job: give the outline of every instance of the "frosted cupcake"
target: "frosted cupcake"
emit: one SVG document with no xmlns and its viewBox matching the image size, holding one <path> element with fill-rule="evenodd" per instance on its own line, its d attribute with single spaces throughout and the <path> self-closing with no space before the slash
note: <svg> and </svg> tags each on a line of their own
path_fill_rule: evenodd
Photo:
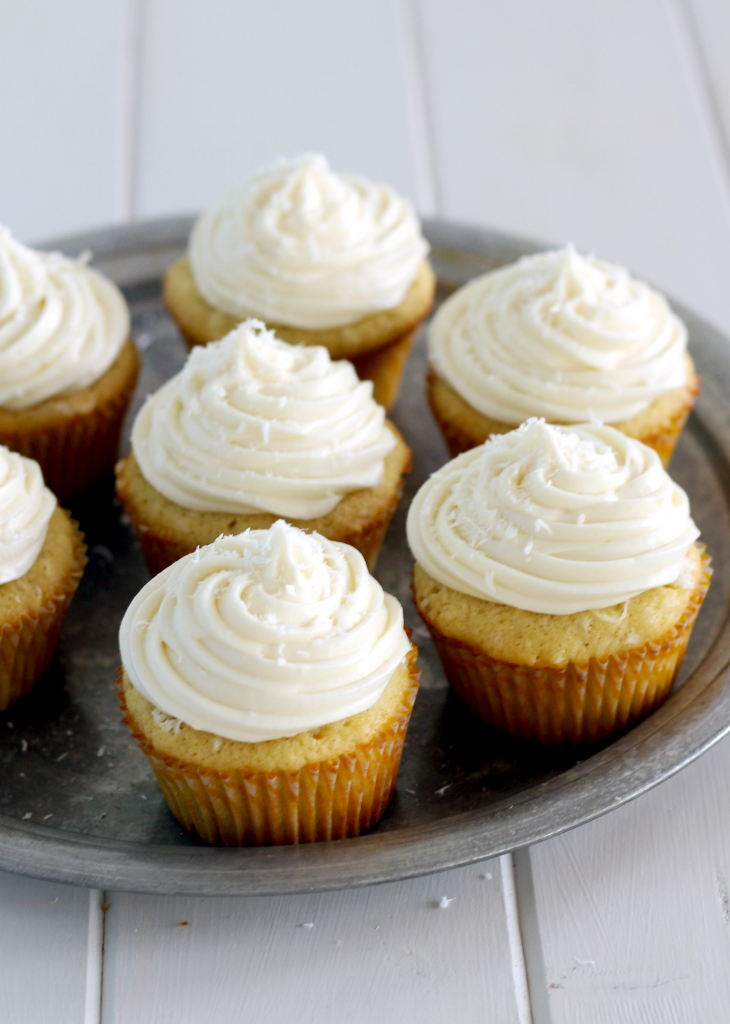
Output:
<svg viewBox="0 0 730 1024">
<path fill-rule="evenodd" d="M 39 461 L 46 483 L 61 500 L 79 492 L 114 467 L 122 424 L 136 381 L 139 363 L 131 337 L 128 308 L 117 286 L 83 262 L 55 253 L 36 252 L 13 240 L 8 231 L 0 228 L 0 443 Z"/>
<path fill-rule="evenodd" d="M 126 721 L 149 760 L 171 810 L 184 827 L 198 833 L 206 842 L 231 846 L 313 842 L 357 835 L 377 822 L 393 795 L 405 736 L 418 685 L 416 650 L 404 632 L 402 606 L 372 578 L 357 550 L 299 530 L 279 521 L 270 528 L 222 538 L 177 562 L 146 585 L 130 605 L 120 628 L 122 668 L 119 694 Z"/>
<path fill-rule="evenodd" d="M 285 341 L 326 347 L 333 359 L 351 359 L 361 378 L 373 380 L 375 400 L 389 409 L 397 395 L 404 366 L 419 326 L 431 308 L 436 280 L 426 258 L 429 249 L 412 206 L 387 186 L 331 172 L 324 156 L 308 154 L 293 160 L 280 160 L 257 174 L 196 221 L 186 256 L 171 267 L 164 281 L 164 301 L 190 346 L 220 339 L 242 321 L 253 316 L 265 322 Z"/>
<path fill-rule="evenodd" d="M 68 607 L 79 583 L 86 560 L 82 538 L 68 514 L 57 506 L 56 498 L 45 485 L 38 463 L 0 446 L 0 710 L 4 710 L 29 692 L 48 667 L 55 650 Z"/>
<path fill-rule="evenodd" d="M 223 533 L 234 534 L 249 529 L 265 529 L 282 517 L 300 527 L 357 547 L 372 567 L 401 492 L 403 474 L 410 466 L 410 451 L 372 396 L 372 382 L 360 382 L 349 361 L 333 362 L 324 347 L 293 346 L 279 340 L 257 320 L 243 323 L 222 341 L 193 349 L 183 370 L 149 398 L 134 422 L 131 454 L 117 465 L 117 493 L 130 517 L 152 575 Z"/>
<path fill-rule="evenodd" d="M 692 627 L 709 585 L 709 558 L 696 542 L 699 532 L 692 520 L 686 494 L 667 476 L 655 451 L 606 425 L 554 426 L 534 420 L 454 459 L 431 477 L 414 498 L 407 522 L 408 541 L 416 560 L 413 585 L 416 607 L 432 635 L 451 687 L 475 711 L 501 731 L 550 743 L 594 741 L 636 722 L 664 701 L 680 668 Z"/>
<path fill-rule="evenodd" d="M 473 280 L 443 303 L 429 328 L 428 345 L 431 368 L 427 385 L 428 401 L 453 456 L 483 443 L 494 433 L 505 433 L 532 416 L 554 423 L 605 422 L 655 449 L 666 466 L 700 388 L 687 347 L 687 331 L 660 294 L 630 277 L 626 270 L 591 257 L 583 257 L 570 246 L 563 250 L 537 254 Z"/>
</svg>

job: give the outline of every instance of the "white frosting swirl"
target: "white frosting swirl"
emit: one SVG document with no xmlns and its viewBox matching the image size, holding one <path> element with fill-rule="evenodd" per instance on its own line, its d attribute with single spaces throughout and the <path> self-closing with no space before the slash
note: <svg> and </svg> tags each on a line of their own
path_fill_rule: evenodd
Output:
<svg viewBox="0 0 730 1024">
<path fill-rule="evenodd" d="M 340 326 L 400 305 L 430 247 L 421 235 L 419 221 L 411 205 L 388 186 L 375 184 L 358 177 L 332 174 L 324 156 L 308 154 L 293 160 L 279 161 L 260 172 L 197 220 L 190 239 L 189 258 L 197 289 L 211 305 L 241 319 L 252 315 L 273 323 L 314 330 Z"/>
<path fill-rule="evenodd" d="M 245 321 L 223 340 L 193 349 L 183 370 L 150 397 L 134 422 L 132 448 L 144 477 L 170 500 L 188 509 L 248 514 L 264 511 L 291 518 L 310 519 L 329 513 L 348 492 L 379 485 L 382 480 L 385 457 L 395 445 L 395 437 L 385 424 L 385 411 L 372 399 L 372 382 L 360 382 L 351 363 L 344 361 L 332 362 L 325 347 L 295 346 L 280 341 L 258 321 Z"/>
<path fill-rule="evenodd" d="M 686 493 L 668 477 L 655 451 L 607 425 L 557 426 L 532 419 L 513 432 L 498 436 L 448 463 L 422 486 L 411 505 L 407 523 L 408 542 L 416 559 L 432 578 L 464 594 L 538 613 L 567 614 L 612 606 L 653 588 L 677 582 L 688 550 L 700 533 L 692 521 Z"/>
<path fill-rule="evenodd" d="M 84 263 L 59 254 L 35 251 L 15 241 L 7 230 L 0 227 L 0 408 L 12 410 L 26 409 L 51 397 L 77 391 L 97 381 L 114 362 L 129 335 L 130 321 L 125 301 L 117 286 Z"/>
<path fill-rule="evenodd" d="M 188 725 L 232 740 L 254 742 L 291 736 L 352 716 L 373 706 L 410 648 L 403 626 L 403 610 L 395 598 L 385 593 L 369 573 L 362 555 L 349 545 L 333 542 L 279 521 L 268 530 L 247 531 L 236 536 L 223 536 L 162 572 L 143 588 L 129 607 L 120 629 L 121 660 L 133 686 L 159 709 Z"/>
<path fill-rule="evenodd" d="M 32 567 L 42 549 L 47 533 L 49 522 L 57 504 L 55 496 L 45 487 L 41 470 L 37 462 L 0 446 L 0 585 L 20 578 Z"/>
<path fill-rule="evenodd" d="M 686 383 L 685 355 L 687 331 L 660 294 L 633 278 L 622 268 L 578 253 L 570 246 L 562 250 L 537 254 L 477 278 L 451 296 L 441 307 L 428 330 L 429 357 L 438 375 L 449 384 L 477 411 L 500 422 L 516 425 L 531 416 L 543 416 L 551 422 L 621 421 L 632 418 L 663 394 Z"/>
</svg>

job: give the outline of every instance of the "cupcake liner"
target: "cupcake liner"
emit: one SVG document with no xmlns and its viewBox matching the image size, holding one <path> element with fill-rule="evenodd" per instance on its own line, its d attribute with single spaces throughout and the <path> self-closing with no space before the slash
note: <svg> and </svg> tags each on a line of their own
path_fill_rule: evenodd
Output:
<svg viewBox="0 0 730 1024">
<path fill-rule="evenodd" d="M 40 464 L 46 484 L 61 501 L 81 492 L 97 479 L 113 469 L 117 456 L 122 425 L 137 379 L 139 363 L 135 360 L 133 371 L 126 378 L 122 387 L 109 400 L 97 402 L 82 412 L 71 411 L 68 415 L 59 414 L 52 422 L 13 427 L 6 422 L 0 424 L 0 444 L 36 461 Z"/>
<path fill-rule="evenodd" d="M 193 551 L 198 544 L 191 545 L 177 538 L 173 534 L 147 522 L 134 502 L 131 494 L 124 486 L 123 476 L 117 471 L 117 496 L 128 515 L 144 557 L 149 573 L 153 577 L 173 563 Z M 400 500 L 403 482 L 402 478 L 389 504 L 381 510 L 364 528 L 345 535 L 339 534 L 331 539 L 349 544 L 362 553 L 370 572 L 374 569 L 381 546 L 393 515 Z M 295 525 L 305 530 L 309 529 L 304 521 L 297 521 Z M 271 515 L 271 524 L 280 517 Z M 320 533 L 328 537 L 327 532 L 320 529 Z M 206 537 L 200 544 L 210 543 Z"/>
<path fill-rule="evenodd" d="M 560 668 L 516 665 L 494 659 L 481 649 L 444 635 L 419 608 L 436 647 L 450 686 L 464 703 L 496 729 L 524 739 L 535 739 L 544 744 L 580 743 L 598 740 L 634 724 L 657 708 L 666 698 L 680 669 L 692 628 L 710 583 L 710 558 L 703 551 L 701 579 L 679 621 L 659 639 L 602 659 L 591 659 L 586 663 L 569 662 Z"/>
<path fill-rule="evenodd" d="M 49 595 L 40 607 L 32 612 L 24 612 L 13 622 L 4 622 L 0 628 L 0 711 L 4 711 L 27 694 L 46 671 L 54 654 L 65 617 L 86 565 L 86 546 L 76 523 L 72 520 L 75 536 L 74 564 L 65 581 Z"/>
<path fill-rule="evenodd" d="M 296 770 L 256 771 L 234 770 L 227 772 L 192 765 L 158 751 L 136 724 L 128 710 L 119 673 L 118 694 L 125 721 L 147 757 L 169 807 L 181 825 L 211 845 L 235 846 L 297 844 L 349 838 L 371 828 L 383 814 L 393 796 L 406 734 L 418 687 L 415 645 L 409 656 L 410 684 L 396 712 L 370 742 L 356 745 L 353 750 L 334 758 L 305 765 Z"/>
<path fill-rule="evenodd" d="M 484 443 L 489 438 L 469 430 L 465 426 L 452 421 L 445 417 L 434 400 L 433 393 L 435 378 L 433 370 L 428 370 L 426 390 L 428 405 L 443 437 L 452 458 Z M 679 437 L 693 408 L 700 387 L 697 387 L 690 392 L 687 400 L 680 410 L 658 431 L 629 435 L 656 451 L 660 458 L 664 467 L 668 465 Z M 499 423 L 494 421 L 490 433 L 505 433 L 517 428 L 511 425 Z M 621 423 L 611 424 L 621 431 Z"/>
<path fill-rule="evenodd" d="M 420 321 L 416 326 L 383 347 L 360 357 L 352 357 L 352 362 L 360 379 L 373 381 L 373 396 L 375 401 L 389 411 L 395 403 L 399 393 L 407 360 L 420 328 Z"/>
</svg>

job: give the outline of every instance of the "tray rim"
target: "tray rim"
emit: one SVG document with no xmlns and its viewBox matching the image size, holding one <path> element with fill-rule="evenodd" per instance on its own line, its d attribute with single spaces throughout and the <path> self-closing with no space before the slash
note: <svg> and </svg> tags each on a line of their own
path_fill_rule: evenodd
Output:
<svg viewBox="0 0 730 1024">
<path fill-rule="evenodd" d="M 208 895 L 268 895 L 324 891 L 394 881 L 478 862 L 558 835 L 633 800 L 681 770 L 730 732 L 730 608 L 727 601 L 713 646 L 683 686 L 649 718 L 603 750 L 557 776 L 483 808 L 454 815 L 426 825 L 307 846 L 236 849 L 166 846 L 110 840 L 64 831 L 0 815 L 0 869 L 93 888 L 163 894 Z M 194 217 L 182 216 L 145 221 L 52 239 L 41 246 L 76 253 L 91 248 L 99 259 L 185 245 Z M 525 252 L 548 248 L 544 243 L 484 228 L 437 219 L 425 219 L 423 230 L 435 248 L 494 256 L 495 261 L 506 262 Z M 694 429 L 707 434 L 730 467 L 730 404 L 714 379 L 705 377 L 702 410 L 694 419 Z M 690 323 L 710 358 L 730 374 L 730 341 L 719 330 L 675 301 L 671 305 Z M 730 509 L 730 471 L 725 488 Z"/>
</svg>

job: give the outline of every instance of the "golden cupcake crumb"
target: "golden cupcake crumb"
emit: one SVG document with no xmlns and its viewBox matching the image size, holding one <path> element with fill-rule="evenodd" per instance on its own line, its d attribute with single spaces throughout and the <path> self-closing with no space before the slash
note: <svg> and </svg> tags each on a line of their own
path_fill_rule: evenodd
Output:
<svg viewBox="0 0 730 1024">
<path fill-rule="evenodd" d="M 283 517 L 267 513 L 249 515 L 215 512 L 202 512 L 186 509 L 166 498 L 145 479 L 134 456 L 131 454 L 117 463 L 117 494 L 131 520 L 151 573 L 155 575 L 168 565 L 201 546 L 211 543 L 222 534 L 238 534 L 247 529 L 266 529 Z M 317 532 L 331 540 L 351 544 L 361 552 L 372 569 L 388 525 L 401 495 L 403 474 L 410 469 L 411 460 L 410 451 L 395 427 L 389 423 L 388 427 L 396 437 L 397 445 L 385 458 L 383 479 L 379 486 L 349 493 L 325 516 L 309 520 L 288 519 L 291 524 L 309 532 Z"/>
<path fill-rule="evenodd" d="M 693 407 L 700 388 L 693 361 L 686 352 L 684 358 L 687 374 L 686 384 L 661 396 L 630 420 L 609 424 L 621 432 L 646 444 L 658 452 L 666 468 L 677 440 Z M 504 434 L 516 427 L 491 418 L 474 409 L 454 388 L 431 369 L 428 373 L 426 386 L 428 403 L 442 433 L 452 457 L 484 443 L 493 434 Z"/>
</svg>

